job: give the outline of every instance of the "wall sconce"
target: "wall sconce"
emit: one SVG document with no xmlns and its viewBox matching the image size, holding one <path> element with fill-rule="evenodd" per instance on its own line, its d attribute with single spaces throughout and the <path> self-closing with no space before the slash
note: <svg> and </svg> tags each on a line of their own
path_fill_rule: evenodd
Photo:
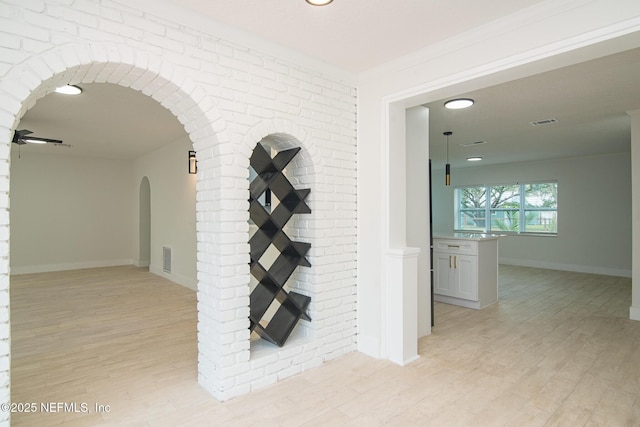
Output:
<svg viewBox="0 0 640 427">
<path fill-rule="evenodd" d="M 188 160 L 188 173 L 191 174 L 196 174 L 197 172 L 197 165 L 196 152 L 194 151 L 189 151 Z"/>
</svg>

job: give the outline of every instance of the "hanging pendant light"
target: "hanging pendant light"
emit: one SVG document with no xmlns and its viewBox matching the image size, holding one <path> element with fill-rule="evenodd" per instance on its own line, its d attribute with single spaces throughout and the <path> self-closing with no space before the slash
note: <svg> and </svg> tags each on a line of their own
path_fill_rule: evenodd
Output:
<svg viewBox="0 0 640 427">
<path fill-rule="evenodd" d="M 446 163 L 447 161 L 445 168 L 445 184 L 446 186 L 450 186 L 450 174 L 449 153 L 449 136 L 453 134 L 452 133 L 451 131 L 447 131 L 442 134 L 446 136 Z"/>
</svg>

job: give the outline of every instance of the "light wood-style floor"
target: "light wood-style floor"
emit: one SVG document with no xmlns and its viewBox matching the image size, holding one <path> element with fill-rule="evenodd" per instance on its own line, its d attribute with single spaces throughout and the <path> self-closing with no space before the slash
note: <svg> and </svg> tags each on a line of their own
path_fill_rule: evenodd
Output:
<svg viewBox="0 0 640 427">
<path fill-rule="evenodd" d="M 419 340 L 421 358 L 405 368 L 355 352 L 267 388 L 223 403 L 217 402 L 197 384 L 196 303 L 195 293 L 135 267 L 123 267 L 16 276 L 11 281 L 12 356 L 12 402 L 53 402 L 86 404 L 91 413 L 12 413 L 12 426 L 84 426 L 107 425 L 155 426 L 624 426 L 640 425 L 640 323 L 628 320 L 631 291 L 631 279 L 507 266 L 500 266 L 500 304 L 479 311 L 436 303 L 436 325 L 431 336 Z M 95 412 L 95 404 L 110 405 L 109 411 Z"/>
</svg>

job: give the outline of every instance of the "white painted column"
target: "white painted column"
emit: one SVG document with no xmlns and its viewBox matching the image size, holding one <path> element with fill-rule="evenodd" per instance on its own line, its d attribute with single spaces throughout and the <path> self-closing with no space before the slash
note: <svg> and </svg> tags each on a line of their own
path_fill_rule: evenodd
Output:
<svg viewBox="0 0 640 427">
<path fill-rule="evenodd" d="M 407 247 L 407 177 L 406 108 L 401 104 L 387 103 L 387 117 L 383 118 L 387 125 L 386 134 L 387 142 L 384 148 L 383 165 L 383 199 L 385 216 L 384 225 L 386 229 L 384 259 L 384 268 L 382 296 L 383 317 L 382 344 L 383 352 L 389 360 L 400 365 L 409 363 L 417 358 L 418 324 L 418 257 L 421 249 Z"/>
<path fill-rule="evenodd" d="M 631 167 L 632 209 L 632 300 L 630 310 L 630 319 L 640 321 L 640 109 L 627 112 L 631 119 Z"/>
<path fill-rule="evenodd" d="M 431 334 L 431 280 L 430 275 L 431 263 L 430 259 L 429 178 L 429 110 L 422 106 L 406 109 L 406 178 L 407 198 L 406 202 L 407 228 L 406 236 L 407 246 L 420 249 L 417 266 L 418 336 L 423 337 Z"/>
<path fill-rule="evenodd" d="M 403 366 L 418 358 L 418 325 L 417 321 L 418 311 L 417 293 L 418 289 L 418 257 L 420 253 L 420 248 L 405 248 L 394 250 L 388 250 L 386 254 L 387 288 L 386 303 L 388 316 L 387 321 L 387 340 L 388 358 L 393 362 Z"/>
</svg>

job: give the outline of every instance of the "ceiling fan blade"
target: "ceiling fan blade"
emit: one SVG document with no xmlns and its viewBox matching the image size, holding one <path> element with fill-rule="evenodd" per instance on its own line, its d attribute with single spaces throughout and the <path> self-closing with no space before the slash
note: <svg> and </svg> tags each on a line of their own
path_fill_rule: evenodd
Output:
<svg viewBox="0 0 640 427">
<path fill-rule="evenodd" d="M 36 143 L 51 143 L 60 144 L 64 141 L 60 140 L 47 138 L 37 137 L 27 137 L 20 140 L 24 142 L 25 143 L 31 143 L 29 142 Z"/>
</svg>

